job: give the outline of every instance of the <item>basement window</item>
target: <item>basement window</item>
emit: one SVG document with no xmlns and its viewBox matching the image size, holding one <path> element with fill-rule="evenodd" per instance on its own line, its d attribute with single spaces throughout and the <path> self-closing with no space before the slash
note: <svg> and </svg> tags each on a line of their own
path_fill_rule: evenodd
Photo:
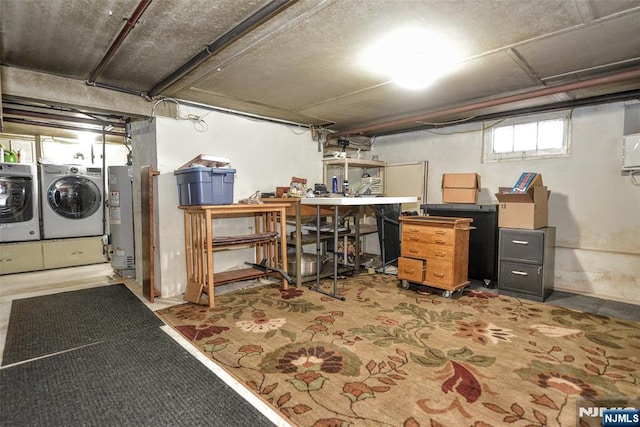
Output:
<svg viewBox="0 0 640 427">
<path fill-rule="evenodd" d="M 483 128 L 484 162 L 496 162 L 506 160 L 521 160 L 560 157 L 565 157 L 569 155 L 570 117 L 571 111 L 564 111 L 492 121 L 485 121 Z"/>
</svg>

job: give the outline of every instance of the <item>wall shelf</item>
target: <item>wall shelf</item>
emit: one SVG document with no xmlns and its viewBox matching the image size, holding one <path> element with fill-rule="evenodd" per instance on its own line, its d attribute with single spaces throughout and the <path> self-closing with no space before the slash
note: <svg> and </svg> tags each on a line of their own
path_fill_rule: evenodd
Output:
<svg viewBox="0 0 640 427">
<path fill-rule="evenodd" d="M 343 192 L 343 183 L 345 176 L 348 181 L 349 187 L 356 192 L 362 185 L 363 174 L 365 173 L 374 178 L 380 178 L 381 182 L 379 187 L 379 191 L 374 191 L 370 194 L 381 195 L 385 195 L 385 183 L 384 174 L 386 165 L 384 161 L 344 158 L 323 159 L 323 182 L 327 185 L 327 189 L 331 190 L 332 184 L 332 177 L 335 175 L 338 179 L 338 191 Z"/>
</svg>

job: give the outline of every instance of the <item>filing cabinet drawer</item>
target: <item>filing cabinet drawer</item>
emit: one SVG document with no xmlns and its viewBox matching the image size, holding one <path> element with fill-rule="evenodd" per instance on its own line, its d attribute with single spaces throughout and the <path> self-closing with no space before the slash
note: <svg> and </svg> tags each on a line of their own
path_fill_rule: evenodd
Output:
<svg viewBox="0 0 640 427">
<path fill-rule="evenodd" d="M 500 289 L 539 297 L 543 297 L 542 276 L 543 265 L 539 265 L 504 261 L 500 261 Z"/>
<path fill-rule="evenodd" d="M 500 235 L 500 259 L 507 259 L 528 261 L 538 263 L 542 263 L 543 259 L 544 234 L 539 232 L 530 232 L 510 229 L 508 230 L 502 229 Z"/>
<path fill-rule="evenodd" d="M 401 248 L 402 253 L 410 257 L 425 259 L 433 259 L 445 261 L 453 261 L 453 246 L 448 246 L 431 244 L 402 241 Z"/>
<path fill-rule="evenodd" d="M 400 279 L 407 280 L 413 282 L 422 283 L 424 276 L 424 262 L 420 260 L 413 259 L 402 257 L 398 258 L 398 278 Z"/>
</svg>

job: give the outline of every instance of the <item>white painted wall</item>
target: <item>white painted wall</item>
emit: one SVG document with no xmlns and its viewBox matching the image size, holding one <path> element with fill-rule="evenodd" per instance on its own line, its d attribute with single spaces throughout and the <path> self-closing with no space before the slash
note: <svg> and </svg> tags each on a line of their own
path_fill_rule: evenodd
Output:
<svg viewBox="0 0 640 427">
<path fill-rule="evenodd" d="M 624 103 L 574 109 L 572 121 L 571 157 L 557 159 L 508 161 L 493 163 L 482 163 L 482 131 L 479 123 L 428 131 L 422 131 L 376 138 L 372 152 L 388 163 L 396 163 L 423 160 L 429 161 L 427 203 L 441 203 L 441 178 L 443 173 L 476 172 L 481 175 L 481 190 L 478 203 L 498 203 L 494 196 L 500 186 L 511 186 L 523 171 L 534 171 L 542 174 L 544 183 L 551 191 L 549 206 L 549 224 L 557 227 L 555 289 L 593 295 L 610 299 L 640 303 L 640 186 L 633 186 L 628 176 L 621 176 L 621 167 Z"/>
<path fill-rule="evenodd" d="M 142 163 L 136 157 L 143 157 L 160 172 L 157 181 L 157 239 L 156 250 L 159 254 L 160 265 L 156 266 L 156 288 L 160 289 L 162 297 L 173 296 L 183 293 L 186 285 L 183 213 L 178 207 L 177 185 L 174 171 L 199 154 L 209 154 L 230 158 L 232 168 L 237 169 L 234 186 L 234 202 L 248 197 L 256 191 L 275 192 L 275 186 L 288 186 L 292 176 L 307 178 L 310 185 L 322 180 L 322 153 L 317 151 L 317 143 L 313 142 L 308 131 L 290 126 L 248 119 L 233 115 L 186 107 L 180 107 L 180 116 L 208 114 L 204 118 L 208 130 L 199 133 L 191 121 L 159 117 L 154 119 L 153 123 L 140 124 L 133 127 L 134 151 L 134 169 L 138 171 Z M 215 254 L 215 271 L 222 271 L 240 266 L 246 261 L 253 262 L 253 250 L 237 250 Z M 233 220 L 215 220 L 214 225 L 218 234 L 249 234 L 253 223 L 247 219 Z M 151 152 L 154 147 L 157 152 L 157 160 L 153 159 Z"/>
</svg>

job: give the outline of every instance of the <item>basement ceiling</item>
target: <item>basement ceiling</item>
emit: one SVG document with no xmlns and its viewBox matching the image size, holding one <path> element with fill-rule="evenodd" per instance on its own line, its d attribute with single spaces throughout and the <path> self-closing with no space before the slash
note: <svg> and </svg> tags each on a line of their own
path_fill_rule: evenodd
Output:
<svg viewBox="0 0 640 427">
<path fill-rule="evenodd" d="M 166 97 L 265 118 L 325 129 L 333 135 L 370 136 L 407 131 L 455 122 L 574 105 L 638 98 L 640 91 L 640 0 L 312 0 L 284 1 L 236 0 L 0 0 L 1 65 L 79 80 L 87 84 L 144 97 L 151 102 Z M 406 90 L 361 65 L 360 53 L 387 32 L 407 26 L 425 29 L 464 49 L 465 54 L 456 69 L 422 90 Z M 426 46 L 433 41 L 421 40 Z"/>
</svg>

